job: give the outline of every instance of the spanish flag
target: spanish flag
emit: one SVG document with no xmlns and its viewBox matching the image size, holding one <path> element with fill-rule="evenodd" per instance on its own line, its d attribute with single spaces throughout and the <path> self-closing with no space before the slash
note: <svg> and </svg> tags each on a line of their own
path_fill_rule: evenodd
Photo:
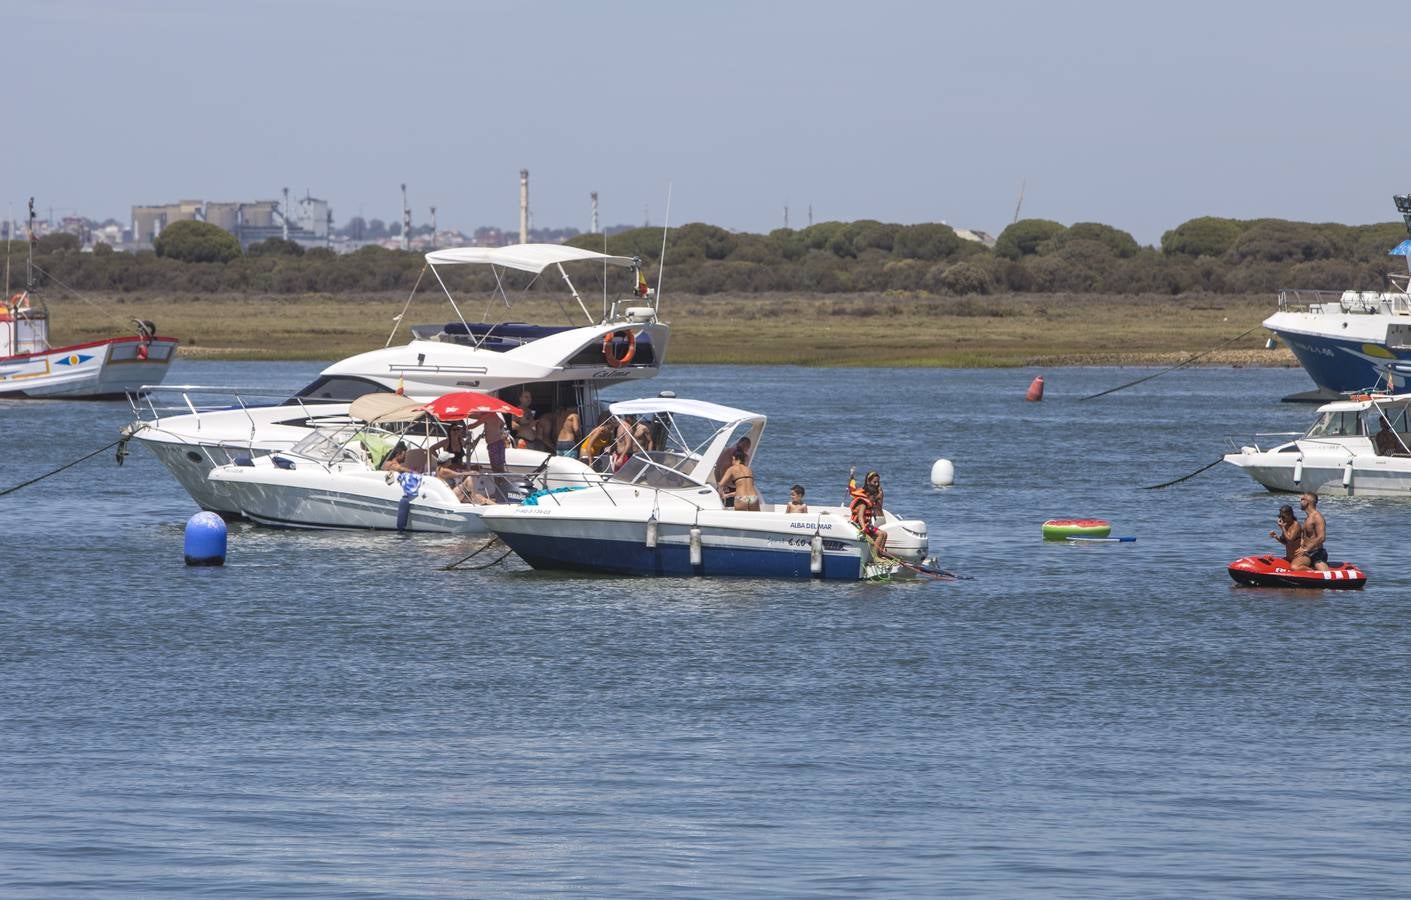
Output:
<svg viewBox="0 0 1411 900">
<path fill-rule="evenodd" d="M 637 281 L 636 294 L 640 297 L 646 297 L 649 291 L 648 284 L 646 279 L 641 269 L 637 269 Z"/>
</svg>

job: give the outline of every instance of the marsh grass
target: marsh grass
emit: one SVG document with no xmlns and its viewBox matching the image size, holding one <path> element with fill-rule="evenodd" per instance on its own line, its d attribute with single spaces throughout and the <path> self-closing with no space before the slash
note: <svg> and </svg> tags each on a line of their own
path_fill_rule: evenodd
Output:
<svg viewBox="0 0 1411 900">
<path fill-rule="evenodd" d="M 673 326 L 669 358 L 675 363 L 785 364 L 841 367 L 866 365 L 964 367 L 1082 364 L 1166 364 L 1212 347 L 1255 325 L 1274 310 L 1272 298 L 1262 295 L 1192 295 L 1188 296 L 1040 294 L 950 297 L 922 294 L 667 296 L 663 316 Z M 181 338 L 183 356 L 237 359 L 335 359 L 383 346 L 407 295 L 389 293 L 285 296 L 175 295 L 150 297 L 89 295 L 84 303 L 71 298 L 50 298 L 55 344 L 75 343 L 131 331 L 130 318 L 153 319 L 162 334 Z M 577 306 L 539 298 L 519 300 L 509 312 L 480 298 L 460 301 L 466 319 L 560 323 L 585 321 Z M 1205 361 L 1214 364 L 1295 365 L 1287 350 L 1264 351 L 1265 332 L 1260 329 Z M 408 324 L 454 321 L 454 313 L 437 294 L 419 293 L 403 320 Z M 394 340 L 407 340 L 405 324 Z M 601 307 L 588 299 L 590 312 Z"/>
</svg>

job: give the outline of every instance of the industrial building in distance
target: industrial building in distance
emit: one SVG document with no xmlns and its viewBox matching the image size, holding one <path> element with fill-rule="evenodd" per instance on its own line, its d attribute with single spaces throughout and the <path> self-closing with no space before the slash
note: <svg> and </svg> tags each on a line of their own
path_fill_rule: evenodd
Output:
<svg viewBox="0 0 1411 900">
<path fill-rule="evenodd" d="M 289 212 L 288 190 L 283 200 L 263 200 L 247 202 L 217 202 L 190 200 L 158 205 L 134 205 L 131 210 L 131 229 L 123 243 L 135 245 L 136 249 L 149 248 L 164 228 L 178 221 L 189 220 L 204 221 L 227 230 L 238 238 L 243 249 L 272 237 L 293 241 L 306 248 L 329 247 L 332 233 L 332 211 L 327 202 L 308 195 L 296 201 L 293 210 Z"/>
</svg>

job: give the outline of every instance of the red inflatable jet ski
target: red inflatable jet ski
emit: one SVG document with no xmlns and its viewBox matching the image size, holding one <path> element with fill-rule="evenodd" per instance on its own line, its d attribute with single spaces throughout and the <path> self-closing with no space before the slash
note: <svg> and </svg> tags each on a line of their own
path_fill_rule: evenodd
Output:
<svg viewBox="0 0 1411 900">
<path fill-rule="evenodd" d="M 1289 562 L 1281 557 L 1263 555 L 1241 558 L 1228 565 L 1228 572 L 1232 579 L 1239 584 L 1252 586 L 1333 589 L 1360 589 L 1364 587 L 1367 579 L 1366 574 L 1355 565 L 1348 563 L 1340 563 L 1331 567 L 1329 571 L 1307 570 L 1295 570 L 1289 567 Z"/>
</svg>

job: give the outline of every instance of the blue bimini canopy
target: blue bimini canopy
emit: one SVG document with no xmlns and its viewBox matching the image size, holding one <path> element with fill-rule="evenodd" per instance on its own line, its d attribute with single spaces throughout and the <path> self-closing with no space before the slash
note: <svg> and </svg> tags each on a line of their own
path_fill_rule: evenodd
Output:
<svg viewBox="0 0 1411 900">
<path fill-rule="evenodd" d="M 1404 240 L 1391 250 L 1387 255 L 1411 257 L 1411 239 Z"/>
</svg>

